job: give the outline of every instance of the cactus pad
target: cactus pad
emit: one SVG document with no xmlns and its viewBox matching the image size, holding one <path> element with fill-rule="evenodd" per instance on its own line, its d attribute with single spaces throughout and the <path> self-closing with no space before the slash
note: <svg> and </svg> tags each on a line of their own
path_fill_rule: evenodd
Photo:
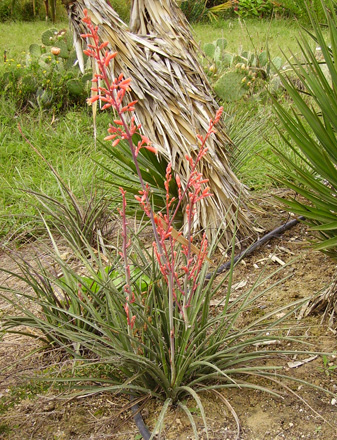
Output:
<svg viewBox="0 0 337 440">
<path fill-rule="evenodd" d="M 41 37 L 42 43 L 46 46 L 50 46 L 54 45 L 55 41 L 55 34 L 57 34 L 57 29 L 49 29 L 43 33 Z"/>
<path fill-rule="evenodd" d="M 259 60 L 259 67 L 263 67 L 266 66 L 266 65 L 268 61 L 268 55 L 266 51 L 262 51 L 264 52 L 261 52 L 258 58 Z"/>
<path fill-rule="evenodd" d="M 224 38 L 219 38 L 218 40 L 217 38 L 215 45 L 216 43 L 216 47 L 219 47 L 221 51 L 224 51 L 226 49 L 227 45 L 227 40 Z"/>
<path fill-rule="evenodd" d="M 29 48 L 29 52 L 31 56 L 32 57 L 36 58 L 41 56 L 41 46 L 37 44 L 31 44 Z"/>
<path fill-rule="evenodd" d="M 55 47 L 59 48 L 61 51 L 59 55 L 58 56 L 65 59 L 68 58 L 69 58 L 69 52 L 66 43 L 62 40 L 60 40 L 55 43 Z"/>
<path fill-rule="evenodd" d="M 223 100 L 229 102 L 233 102 L 238 100 L 244 96 L 247 92 L 247 89 L 242 82 L 242 81 L 245 76 L 243 73 L 235 71 L 229 71 L 222 75 L 219 79 L 214 85 L 214 89 L 218 96 Z"/>
<path fill-rule="evenodd" d="M 78 79 L 69 79 L 71 80 L 67 81 L 66 86 L 70 95 L 77 96 L 81 96 L 84 91 L 84 84 Z"/>
<path fill-rule="evenodd" d="M 216 46 L 212 43 L 208 43 L 204 45 L 204 51 L 206 55 L 210 58 L 213 58 L 214 56 Z"/>
</svg>

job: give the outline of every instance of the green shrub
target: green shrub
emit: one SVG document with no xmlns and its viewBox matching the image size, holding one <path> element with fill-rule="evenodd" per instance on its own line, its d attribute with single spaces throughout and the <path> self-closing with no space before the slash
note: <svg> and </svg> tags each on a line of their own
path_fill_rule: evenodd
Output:
<svg viewBox="0 0 337 440">
<path fill-rule="evenodd" d="M 239 16 L 244 18 L 251 17 L 268 17 L 272 14 L 274 10 L 279 10 L 279 4 L 271 0 L 238 0 L 235 4 L 234 8 L 234 12 Z"/>
<path fill-rule="evenodd" d="M 66 30 L 49 29 L 42 34 L 42 44 L 32 44 L 24 61 L 19 62 L 10 58 L 6 59 L 5 67 L 0 78 L 0 93 L 12 98 L 20 109 L 31 107 L 41 110 L 49 109 L 62 110 L 73 105 L 84 105 L 90 86 L 91 75 L 89 71 L 82 75 L 76 61 L 76 54 L 73 48 L 72 37 Z"/>
<path fill-rule="evenodd" d="M 216 0 L 211 1 L 203 0 L 184 0 L 180 2 L 180 6 L 185 15 L 189 22 L 195 22 L 200 21 L 206 18 L 212 19 L 216 19 L 220 15 L 232 8 L 233 4 L 231 0 L 224 2 L 220 2 Z"/>
<path fill-rule="evenodd" d="M 310 11 L 316 15 L 320 21 L 325 18 L 324 9 L 322 5 L 320 0 L 308 0 L 307 2 L 304 0 L 283 0 L 279 2 L 283 9 L 283 14 L 287 16 L 295 16 L 300 19 L 308 20 L 308 12 L 306 7 L 306 3 L 308 4 Z"/>
<path fill-rule="evenodd" d="M 336 199 L 337 177 L 337 71 L 336 65 L 337 49 L 337 18 L 334 8 L 334 2 L 329 0 L 321 3 L 325 11 L 328 28 L 328 38 L 324 37 L 317 15 L 310 15 L 312 28 L 308 34 L 311 41 L 308 42 L 303 34 L 299 44 L 300 54 L 297 58 L 294 54 L 291 64 L 295 80 L 280 74 L 281 80 L 293 103 L 290 110 L 274 100 L 275 110 L 283 126 L 283 130 L 280 134 L 290 149 L 291 154 L 286 154 L 277 149 L 276 150 L 284 166 L 285 177 L 279 180 L 297 193 L 301 198 L 296 197 L 283 201 L 291 212 L 304 216 L 312 229 L 320 233 L 320 241 L 313 247 L 325 251 L 336 257 L 337 253 L 337 203 Z M 312 41 L 319 50 L 312 49 Z"/>
</svg>

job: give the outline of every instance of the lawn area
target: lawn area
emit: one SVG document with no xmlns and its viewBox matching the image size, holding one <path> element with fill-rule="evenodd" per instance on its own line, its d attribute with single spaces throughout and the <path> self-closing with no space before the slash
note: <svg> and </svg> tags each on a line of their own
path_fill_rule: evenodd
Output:
<svg viewBox="0 0 337 440">
<path fill-rule="evenodd" d="M 258 19 L 237 20 L 239 19 L 230 19 L 226 20 L 220 20 L 215 23 L 194 24 L 193 28 L 196 40 L 201 43 L 201 47 L 206 43 L 210 42 L 223 36 L 228 42 L 227 50 L 231 52 L 238 52 L 239 48 L 246 50 L 253 50 L 254 48 L 258 51 L 268 48 L 272 57 L 280 55 L 282 51 L 288 54 L 292 51 L 295 53 L 299 50 L 296 41 L 299 35 L 300 24 L 295 20 L 274 19 L 268 20 Z"/>
</svg>

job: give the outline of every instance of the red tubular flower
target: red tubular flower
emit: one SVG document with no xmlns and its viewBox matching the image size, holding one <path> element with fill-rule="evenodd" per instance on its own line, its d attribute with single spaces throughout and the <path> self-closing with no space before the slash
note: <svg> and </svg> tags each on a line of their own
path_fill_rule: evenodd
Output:
<svg viewBox="0 0 337 440">
<path fill-rule="evenodd" d="M 95 102 L 100 99 L 100 96 L 98 95 L 96 95 L 90 98 L 87 98 L 87 103 L 88 105 L 92 105 Z"/>
</svg>

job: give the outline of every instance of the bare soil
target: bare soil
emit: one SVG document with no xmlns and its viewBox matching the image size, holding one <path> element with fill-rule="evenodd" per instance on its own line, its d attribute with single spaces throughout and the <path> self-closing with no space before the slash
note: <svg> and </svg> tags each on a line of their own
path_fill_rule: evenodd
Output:
<svg viewBox="0 0 337 440">
<path fill-rule="evenodd" d="M 7 333 L 0 342 L 0 439 L 7 440 L 92 440 L 107 439 L 136 440 L 141 438 L 129 412 L 121 410 L 128 401 L 122 397 L 106 394 L 78 399 L 71 399 L 62 391 L 58 391 L 56 387 L 30 381 L 29 379 L 57 362 L 61 367 L 70 361 L 60 358 L 60 354 L 39 352 L 28 356 L 39 345 L 31 338 Z M 237 424 L 228 408 L 219 397 L 209 393 L 202 396 L 208 422 L 210 439 L 273 440 L 290 440 L 311 439 L 330 440 L 337 439 L 337 404 L 331 395 L 312 387 L 288 382 L 288 391 L 275 385 L 283 397 L 278 398 L 260 391 L 233 388 L 222 393 L 239 417 L 241 435 L 237 436 Z M 336 274 L 336 262 L 323 254 L 309 250 L 307 244 L 308 232 L 304 224 L 299 224 L 279 238 L 274 239 L 238 265 L 235 271 L 233 286 L 233 296 L 252 286 L 263 269 L 266 276 L 285 264 L 283 269 L 267 282 L 272 286 L 278 279 L 280 283 L 258 299 L 250 313 L 258 316 L 301 298 L 309 297 L 323 289 L 332 282 Z M 337 394 L 337 369 L 327 369 L 337 364 L 337 357 L 331 356 L 325 369 L 321 355 L 312 359 L 307 355 L 299 355 L 296 359 L 284 355 L 277 362 L 284 367 L 284 372 L 329 390 Z M 290 334 L 299 335 L 312 344 L 309 349 L 337 354 L 336 330 L 321 321 L 321 316 L 317 315 L 293 321 L 289 330 Z M 177 440 L 194 439 L 187 417 L 178 408 L 171 408 L 166 419 L 164 438 Z M 265 196 L 260 201 L 259 223 L 267 232 L 288 220 L 288 215 L 280 210 L 269 197 Z M 148 402 L 142 412 L 146 424 L 152 429 L 160 412 L 161 404 L 154 400 Z M 0 257 L 1 268 L 13 269 L 15 263 L 3 253 Z M 196 408 L 195 415 L 201 439 L 207 437 Z M 34 247 L 33 242 L 19 250 L 28 257 Z M 14 282 L 7 274 L 1 273 L 0 285 Z M 0 313 L 7 313 L 9 306 L 0 300 Z M 310 360 L 295 369 L 293 361 Z M 244 316 L 243 320 L 250 320 L 251 316 Z M 267 385 L 261 380 L 260 385 Z M 297 348 L 295 341 L 292 347 Z"/>
</svg>

